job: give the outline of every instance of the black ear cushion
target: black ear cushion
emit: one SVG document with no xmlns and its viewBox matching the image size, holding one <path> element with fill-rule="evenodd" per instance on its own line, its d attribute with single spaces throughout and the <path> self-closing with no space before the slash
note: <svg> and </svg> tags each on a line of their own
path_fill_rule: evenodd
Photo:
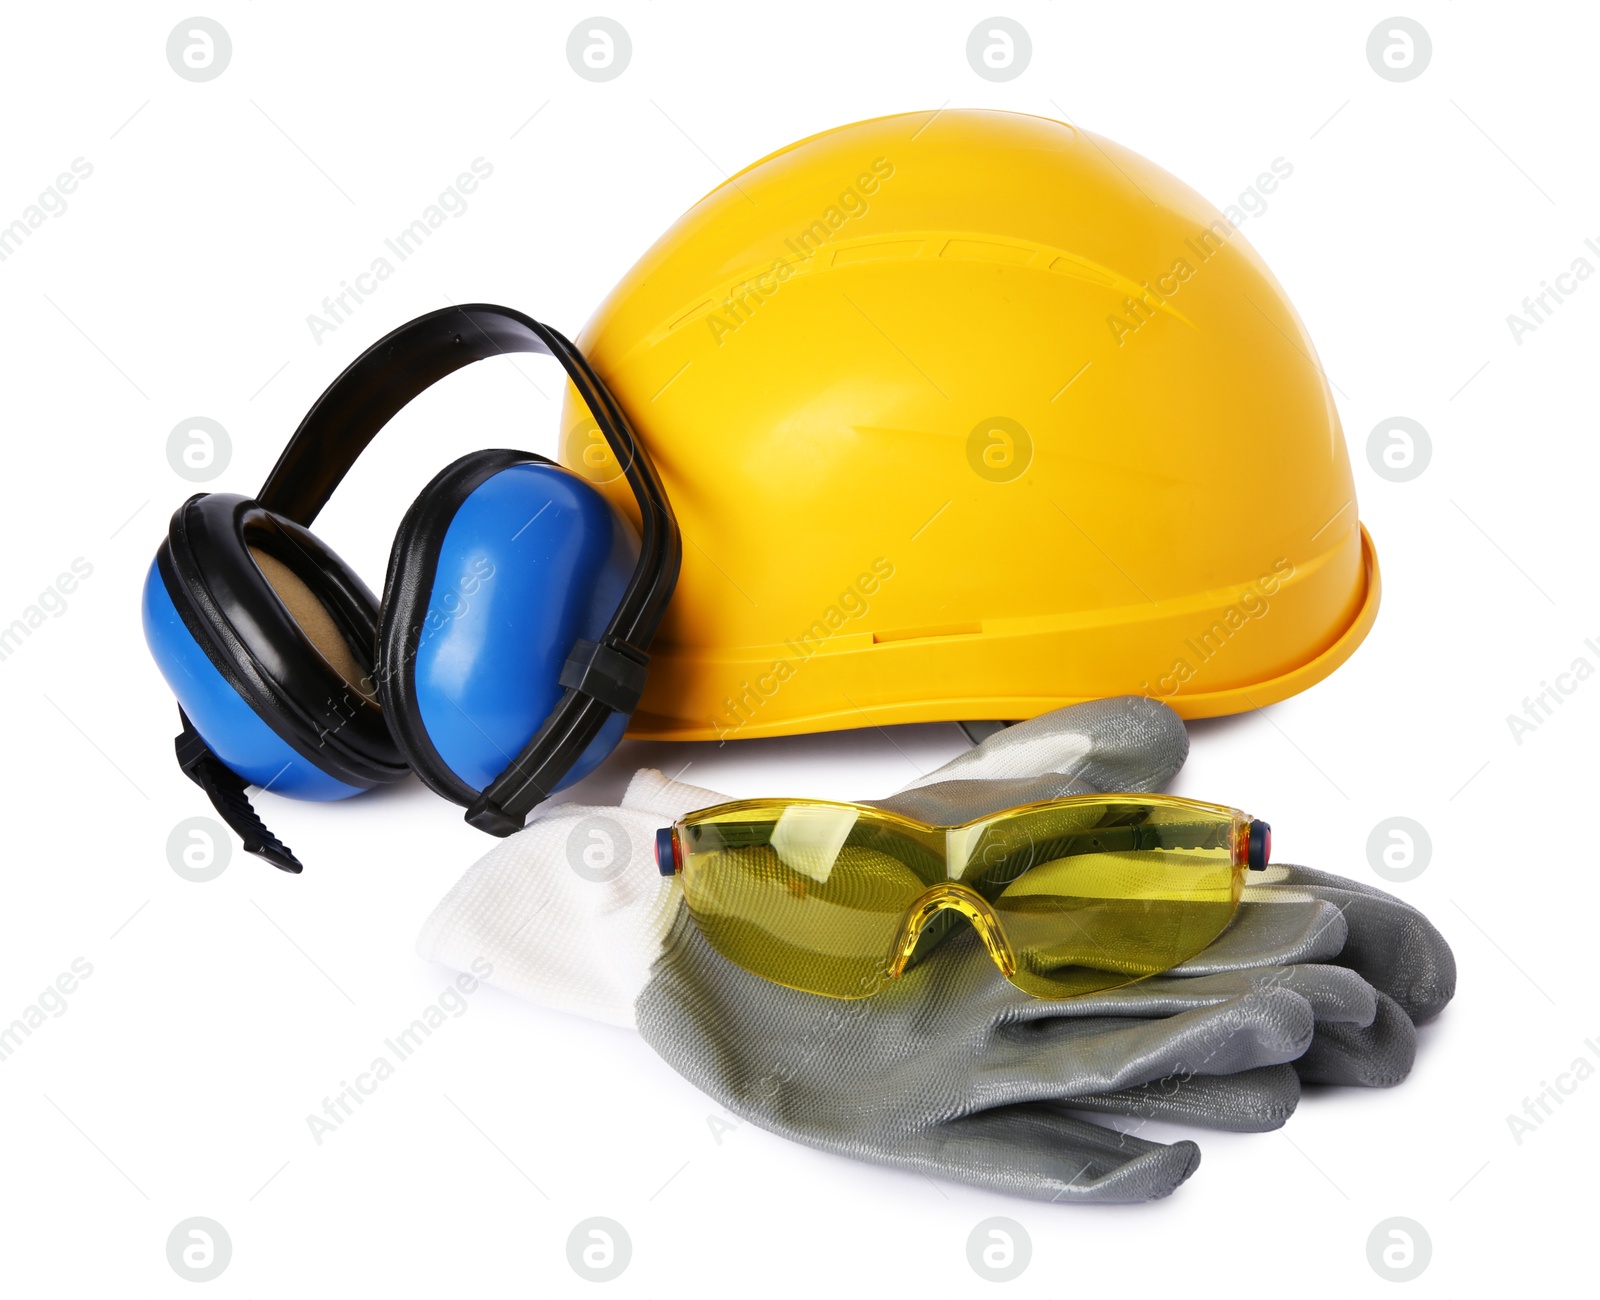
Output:
<svg viewBox="0 0 1600 1300">
<path fill-rule="evenodd" d="M 448 465 L 423 489 L 401 521 L 391 552 L 378 626 L 379 695 L 390 730 L 405 760 L 430 789 L 465 807 L 477 799 L 479 792 L 460 779 L 441 757 L 429 738 L 418 707 L 414 668 L 423 625 L 428 616 L 440 552 L 449 527 L 461 505 L 477 487 L 503 470 L 523 463 L 552 463 L 537 454 L 505 449 L 492 449 L 472 453 Z"/>
<path fill-rule="evenodd" d="M 361 787 L 398 780 L 408 769 L 386 725 L 373 683 L 378 610 L 375 596 L 342 559 L 304 527 L 264 509 L 254 500 L 232 494 L 207 494 L 190 499 L 175 515 L 157 562 L 182 618 L 215 665 L 270 727 L 313 764 L 339 779 Z M 274 576 L 296 605 L 313 601 L 315 618 L 302 623 L 273 582 Z M 337 634 L 343 645 L 329 646 L 328 637 Z"/>
</svg>

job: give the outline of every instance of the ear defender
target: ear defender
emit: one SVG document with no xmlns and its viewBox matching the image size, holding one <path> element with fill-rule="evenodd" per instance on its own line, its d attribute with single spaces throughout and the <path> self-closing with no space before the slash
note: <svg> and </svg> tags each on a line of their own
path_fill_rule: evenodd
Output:
<svg viewBox="0 0 1600 1300">
<path fill-rule="evenodd" d="M 639 535 L 588 481 L 540 457 L 517 451 L 490 450 L 467 455 L 438 474 L 406 513 L 391 553 L 377 643 L 382 667 L 377 690 L 388 725 L 407 763 L 432 790 L 461 804 L 472 804 L 534 735 L 562 693 L 561 675 L 576 643 L 599 641 L 638 561 Z M 554 788 L 560 789 L 592 771 L 620 740 L 628 718 L 615 712 Z"/>
<path fill-rule="evenodd" d="M 242 787 L 250 783 L 291 797 L 319 800 L 341 799 L 404 776 L 407 768 L 383 720 L 373 681 L 372 648 L 376 641 L 377 600 L 352 570 L 309 531 L 242 496 L 215 494 L 193 497 L 173 515 L 166 541 L 149 569 L 142 596 L 145 640 L 180 707 L 185 731 L 179 738 L 180 765 L 214 800 L 226 794 L 232 806 L 218 809 L 231 822 L 249 810 Z M 251 817 L 247 829 L 236 827 L 252 850 L 294 871 L 299 863 Z"/>
<path fill-rule="evenodd" d="M 180 708 L 177 760 L 251 852 L 295 873 L 302 865 L 255 815 L 246 787 L 312 800 L 339 800 L 415 772 L 432 790 L 468 808 L 467 821 L 493 834 L 510 835 L 539 801 L 592 771 L 619 742 L 643 689 L 649 646 L 676 581 L 682 542 L 656 472 L 613 398 L 576 348 L 554 330 L 508 308 L 479 304 L 432 312 L 390 333 L 350 365 L 308 413 L 257 497 L 199 494 L 179 507 L 146 578 L 141 609 L 147 643 Z M 639 503 L 638 529 L 586 480 L 540 456 L 491 449 L 462 457 L 435 477 L 406 512 L 391 552 L 383 604 L 309 526 L 361 451 L 398 410 L 437 380 L 479 359 L 518 351 L 550 354 L 559 362 L 598 424 Z"/>
</svg>

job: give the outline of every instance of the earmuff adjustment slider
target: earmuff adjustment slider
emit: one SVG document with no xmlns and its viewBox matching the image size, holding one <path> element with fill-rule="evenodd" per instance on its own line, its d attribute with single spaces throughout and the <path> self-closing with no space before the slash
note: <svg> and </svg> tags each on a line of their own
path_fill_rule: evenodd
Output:
<svg viewBox="0 0 1600 1300">
<path fill-rule="evenodd" d="M 559 685 L 577 691 L 624 715 L 631 715 L 644 693 L 649 654 L 619 636 L 610 636 L 597 643 L 580 638 L 576 641 L 559 677 Z"/>
</svg>

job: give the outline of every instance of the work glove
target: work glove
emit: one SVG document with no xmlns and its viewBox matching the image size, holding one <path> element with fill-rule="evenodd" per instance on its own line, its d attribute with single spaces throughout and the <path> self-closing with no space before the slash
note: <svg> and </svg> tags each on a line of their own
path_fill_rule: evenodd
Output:
<svg viewBox="0 0 1600 1300">
<path fill-rule="evenodd" d="M 1405 1076 L 1415 1047 L 1412 1015 L 1438 1011 L 1454 982 L 1447 948 L 1421 916 L 1388 897 L 1318 873 L 1278 867 L 1274 884 L 1252 889 L 1229 931 L 1201 957 L 1166 976 L 1084 998 L 1035 1000 L 1003 981 L 971 934 L 959 933 L 872 998 L 848 1003 L 786 989 L 736 967 L 712 951 L 686 912 L 676 883 L 659 877 L 650 856 L 656 828 L 724 797 L 647 771 L 636 775 L 621 808 L 555 807 L 484 857 L 440 904 L 418 940 L 421 954 L 461 967 L 487 957 L 495 983 L 543 1004 L 638 1028 L 664 1059 L 738 1116 L 817 1148 L 1036 1198 L 1072 1201 L 1141 1201 L 1170 1193 L 1199 1163 L 1193 1142 L 1164 1145 L 1105 1128 L 1067 1112 L 1093 1111 L 1251 1131 L 1281 1125 L 1298 1100 L 1297 1060 L 1314 1080 L 1384 1084 Z M 1040 798 L 1110 790 L 1151 791 L 1165 787 L 1188 751 L 1181 722 L 1162 704 L 1129 698 L 1066 709 L 1003 732 L 882 804 L 932 823 L 958 821 Z"/>
</svg>

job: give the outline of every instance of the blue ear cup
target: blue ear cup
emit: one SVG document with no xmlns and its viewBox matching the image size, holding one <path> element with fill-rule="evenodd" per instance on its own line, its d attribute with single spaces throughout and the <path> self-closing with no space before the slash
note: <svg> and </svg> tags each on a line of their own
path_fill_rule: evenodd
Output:
<svg viewBox="0 0 1600 1300">
<path fill-rule="evenodd" d="M 577 641 L 598 641 L 619 604 L 637 563 L 641 543 L 631 524 L 586 480 L 540 457 L 517 451 L 489 450 L 464 457 L 442 471 L 421 493 L 400 526 L 391 555 L 379 628 L 379 696 L 389 728 L 405 760 L 432 789 L 468 805 L 509 765 L 540 728 L 564 691 L 560 677 Z M 555 788 L 560 789 L 592 771 L 620 740 L 629 719 L 615 712 Z"/>
<path fill-rule="evenodd" d="M 371 680 L 377 618 L 376 599 L 349 567 L 308 530 L 232 493 L 192 497 L 173 517 L 166 540 L 147 574 L 143 595 L 143 627 L 152 654 L 193 730 L 222 764 L 242 780 L 294 798 L 339 799 L 404 776 L 407 768 L 384 722 Z"/>
<path fill-rule="evenodd" d="M 292 797 L 319 800 L 341 799 L 360 792 L 362 788 L 329 775 L 300 754 L 247 704 L 244 698 L 205 653 L 180 616 L 156 564 L 152 563 L 144 584 L 142 609 L 145 638 L 162 674 L 192 725 L 223 763 L 246 782 Z"/>
</svg>

